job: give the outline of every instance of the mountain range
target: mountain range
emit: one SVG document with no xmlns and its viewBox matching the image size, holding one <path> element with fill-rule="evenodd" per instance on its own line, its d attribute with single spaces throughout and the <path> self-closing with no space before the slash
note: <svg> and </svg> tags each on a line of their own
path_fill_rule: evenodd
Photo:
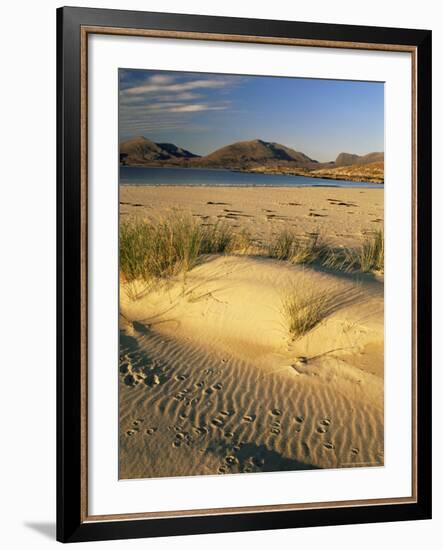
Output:
<svg viewBox="0 0 443 550">
<path fill-rule="evenodd" d="M 334 161 L 321 163 L 303 153 L 278 143 L 265 141 L 260 139 L 238 142 L 227 145 L 205 156 L 200 156 L 171 143 L 156 143 L 144 137 L 140 136 L 120 143 L 120 164 L 127 166 L 170 166 L 220 168 L 251 171 L 293 173 L 308 173 L 315 175 L 315 171 L 326 170 L 333 175 L 333 170 L 343 167 L 356 167 L 352 172 L 358 175 L 358 166 L 366 166 L 365 175 L 370 169 L 370 164 L 377 168 L 377 182 L 380 178 L 380 174 L 384 164 L 384 152 L 372 152 L 362 156 L 346 152 L 340 153 Z"/>
</svg>

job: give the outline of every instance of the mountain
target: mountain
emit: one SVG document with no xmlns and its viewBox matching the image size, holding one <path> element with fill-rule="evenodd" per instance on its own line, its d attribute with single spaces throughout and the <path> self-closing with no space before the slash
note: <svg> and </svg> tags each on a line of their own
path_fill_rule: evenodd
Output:
<svg viewBox="0 0 443 550">
<path fill-rule="evenodd" d="M 335 161 L 335 166 L 343 166 L 358 165 L 367 164 L 384 161 L 384 152 L 372 152 L 362 156 L 355 154 L 345 153 L 343 152 L 338 155 Z"/>
<path fill-rule="evenodd" d="M 179 158 L 198 158 L 199 156 L 192 153 L 171 143 L 157 143 L 158 146 L 169 153 L 172 157 Z"/>
<path fill-rule="evenodd" d="M 250 141 L 243 141 L 234 143 L 217 150 L 212 153 L 197 160 L 194 164 L 201 166 L 212 167 L 237 168 L 248 168 L 260 165 L 266 165 L 282 163 L 290 163 L 294 166 L 304 166 L 316 162 L 303 153 L 299 152 L 280 144 L 257 139 Z"/>
<path fill-rule="evenodd" d="M 220 168 L 260 173 L 303 175 L 336 179 L 348 179 L 356 181 L 367 181 L 382 182 L 384 178 L 384 152 L 376 152 L 360 155 L 343 152 L 339 154 L 334 162 L 325 162 L 321 163 L 312 159 L 303 153 L 276 142 L 268 142 L 258 139 L 233 143 L 223 147 L 205 156 L 200 157 L 172 143 L 156 143 L 144 137 L 139 137 L 120 143 L 120 164 L 131 166 L 137 165 L 148 166 L 171 166 L 203 168 Z"/>
<path fill-rule="evenodd" d="M 188 159 L 195 158 L 198 156 L 173 144 L 167 143 L 156 143 L 142 136 L 131 139 L 120 144 L 120 162 L 126 165 L 147 164 L 160 161 L 175 161 L 179 159 Z"/>
<path fill-rule="evenodd" d="M 384 183 L 384 161 L 379 161 L 377 162 L 364 163 L 338 166 L 333 165 L 329 167 L 324 167 L 310 171 L 308 175 L 311 177 L 317 177 L 329 179 L 338 179 L 352 181 L 359 181 L 375 183 Z"/>
</svg>

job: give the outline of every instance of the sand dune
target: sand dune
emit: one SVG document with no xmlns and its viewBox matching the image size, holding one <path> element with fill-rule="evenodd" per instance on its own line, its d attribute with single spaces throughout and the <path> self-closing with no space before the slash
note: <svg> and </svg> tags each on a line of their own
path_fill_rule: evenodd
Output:
<svg viewBox="0 0 443 550">
<path fill-rule="evenodd" d="M 167 283 L 148 288 L 140 284 L 121 284 L 120 428 L 120 478 L 128 478 L 267 471 L 377 465 L 383 465 L 383 282 L 370 277 L 331 274 L 268 259 L 230 256 L 204 257 L 201 265 Z M 303 291 L 309 288 L 333 293 L 333 303 L 326 318 L 305 335 L 295 341 L 291 338 L 282 308 L 282 300 L 290 288 Z"/>
</svg>

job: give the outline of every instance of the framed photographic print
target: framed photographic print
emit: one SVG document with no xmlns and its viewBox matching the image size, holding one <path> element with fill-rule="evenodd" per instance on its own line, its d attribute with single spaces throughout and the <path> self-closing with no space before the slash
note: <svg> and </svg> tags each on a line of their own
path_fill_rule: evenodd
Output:
<svg viewBox="0 0 443 550">
<path fill-rule="evenodd" d="M 58 9 L 58 540 L 65 542 L 430 518 L 431 514 L 431 220 L 431 31 L 75 8 Z"/>
</svg>

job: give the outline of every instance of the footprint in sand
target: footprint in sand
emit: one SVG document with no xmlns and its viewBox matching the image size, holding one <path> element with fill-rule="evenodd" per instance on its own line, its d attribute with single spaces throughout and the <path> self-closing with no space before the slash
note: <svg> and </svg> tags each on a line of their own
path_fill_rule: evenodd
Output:
<svg viewBox="0 0 443 550">
<path fill-rule="evenodd" d="M 275 408 L 271 410 L 271 414 L 274 416 L 280 416 L 282 415 L 282 411 L 280 409 L 276 408 Z"/>
<path fill-rule="evenodd" d="M 226 463 L 231 466 L 239 463 L 238 459 L 234 456 L 232 455 L 228 455 L 225 459 Z"/>
<path fill-rule="evenodd" d="M 304 421 L 304 417 L 300 415 L 296 417 L 295 416 L 295 421 L 298 423 L 303 423 Z"/>
<path fill-rule="evenodd" d="M 252 414 L 254 415 L 246 415 L 243 417 L 243 421 L 248 423 L 252 423 L 256 418 L 256 415 Z"/>
<path fill-rule="evenodd" d="M 216 390 L 221 390 L 223 386 L 221 383 L 217 383 L 213 385 L 212 388 Z"/>
<path fill-rule="evenodd" d="M 223 474 L 228 473 L 228 468 L 227 468 L 224 466 L 220 466 L 218 470 L 218 473 Z"/>
<path fill-rule="evenodd" d="M 231 416 L 236 412 L 232 410 L 224 410 L 220 411 L 220 413 L 222 416 Z"/>
<path fill-rule="evenodd" d="M 198 426 L 194 428 L 194 433 L 195 433 L 202 436 L 207 434 L 208 433 L 208 429 L 204 426 Z"/>
<path fill-rule="evenodd" d="M 331 450 L 335 449 L 335 447 L 333 443 L 329 442 L 328 442 L 323 445 L 326 449 Z"/>
<path fill-rule="evenodd" d="M 221 419 L 215 418 L 211 420 L 211 424 L 217 427 L 222 427 L 224 423 L 223 422 Z"/>
<path fill-rule="evenodd" d="M 227 438 L 232 438 L 234 436 L 233 432 L 230 432 L 228 431 L 224 433 L 224 436 Z"/>
<path fill-rule="evenodd" d="M 156 432 L 158 428 L 156 427 L 151 427 L 146 430 L 146 434 L 148 435 L 152 435 Z"/>
<path fill-rule="evenodd" d="M 329 417 L 326 417 L 320 421 L 319 424 L 320 424 L 318 428 L 317 427 L 317 432 L 322 434 L 327 433 L 328 430 L 331 422 L 330 421 Z"/>
<path fill-rule="evenodd" d="M 357 448 L 352 448 L 351 451 L 351 453 L 355 455 L 359 454 L 359 449 Z"/>
<path fill-rule="evenodd" d="M 132 374 L 127 374 L 123 379 L 125 385 L 132 387 L 134 387 L 137 383 L 135 379 Z"/>
<path fill-rule="evenodd" d="M 175 376 L 175 380 L 179 381 L 183 381 L 187 379 L 188 377 L 188 375 L 186 374 L 179 374 Z"/>
<path fill-rule="evenodd" d="M 131 436 L 135 434 L 136 432 L 136 430 L 129 429 L 131 430 L 127 430 L 126 433 L 127 436 Z"/>
</svg>

